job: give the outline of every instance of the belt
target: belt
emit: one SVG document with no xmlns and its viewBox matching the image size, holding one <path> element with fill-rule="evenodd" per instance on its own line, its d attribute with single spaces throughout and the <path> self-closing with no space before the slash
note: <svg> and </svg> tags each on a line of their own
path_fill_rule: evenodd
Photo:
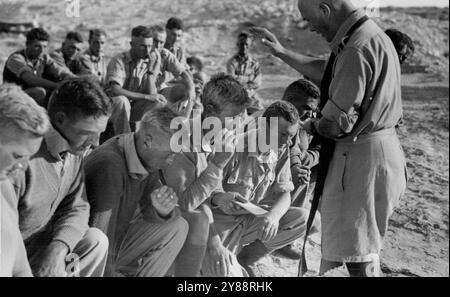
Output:
<svg viewBox="0 0 450 297">
<path fill-rule="evenodd" d="M 339 140 L 336 140 L 337 145 L 342 144 L 361 144 L 371 142 L 371 141 L 379 139 L 383 137 L 388 136 L 396 135 L 396 128 L 390 128 L 378 131 L 360 135 L 352 139 Z"/>
</svg>

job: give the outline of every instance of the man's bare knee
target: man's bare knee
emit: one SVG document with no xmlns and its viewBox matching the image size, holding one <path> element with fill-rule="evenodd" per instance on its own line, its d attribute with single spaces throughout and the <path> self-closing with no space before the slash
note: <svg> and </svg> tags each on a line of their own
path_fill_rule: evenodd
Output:
<svg viewBox="0 0 450 297">
<path fill-rule="evenodd" d="M 131 109 L 131 104 L 128 98 L 124 96 L 117 96 L 111 98 L 113 103 L 113 109 L 124 109 L 128 111 L 128 113 Z"/>
</svg>

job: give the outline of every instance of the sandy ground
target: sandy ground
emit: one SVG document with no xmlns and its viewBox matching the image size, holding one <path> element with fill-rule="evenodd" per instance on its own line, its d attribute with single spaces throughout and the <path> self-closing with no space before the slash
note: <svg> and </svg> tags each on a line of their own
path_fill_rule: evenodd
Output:
<svg viewBox="0 0 450 297">
<path fill-rule="evenodd" d="M 407 192 L 392 218 L 382 257 L 382 269 L 386 276 L 449 276 L 449 148 L 448 144 L 449 128 L 449 114 L 448 9 L 415 8 L 411 9 L 384 9 L 377 21 L 383 28 L 393 27 L 403 30 L 412 36 L 417 47 L 417 53 L 410 64 L 404 67 L 403 88 L 404 110 L 404 124 L 400 131 L 400 136 L 407 159 L 410 179 Z M 197 55 L 204 59 L 209 75 L 224 70 L 224 63 L 233 54 L 236 33 L 252 24 L 263 25 L 274 31 L 288 48 L 315 55 L 326 55 L 330 50 L 321 38 L 305 29 L 305 25 L 295 8 L 293 0 L 287 1 L 275 0 L 219 1 L 197 0 L 144 1 L 130 0 L 82 0 L 80 18 L 68 18 L 65 14 L 65 1 L 38 0 L 34 1 L 0 1 L 0 21 L 37 21 L 53 34 L 52 48 L 57 48 L 68 30 L 78 30 L 86 35 L 90 27 L 103 27 L 109 34 L 111 39 L 106 55 L 111 56 L 128 48 L 130 30 L 134 25 L 162 23 L 170 16 L 178 16 L 185 20 L 188 27 L 185 37 L 185 43 L 190 54 Z M 261 60 L 264 74 L 264 87 L 260 92 L 267 104 L 280 98 L 285 87 L 299 77 L 297 73 L 269 54 L 256 43 L 254 53 Z M 260 261 L 258 267 L 262 276 L 296 276 L 298 263 L 273 254 Z M 8 54 L 23 47 L 25 37 L 8 34 L 0 34 L 0 66 L 2 70 Z M 320 257 L 320 236 L 314 236 L 308 245 L 308 261 L 311 271 L 307 274 L 314 277 L 317 273 Z M 345 269 L 339 269 L 328 276 L 346 276 Z"/>
</svg>

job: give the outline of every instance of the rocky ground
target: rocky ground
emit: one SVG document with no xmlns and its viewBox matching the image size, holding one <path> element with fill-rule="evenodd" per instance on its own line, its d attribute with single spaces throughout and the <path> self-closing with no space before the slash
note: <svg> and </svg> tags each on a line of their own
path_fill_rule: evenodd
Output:
<svg viewBox="0 0 450 297">
<path fill-rule="evenodd" d="M 384 8 L 376 20 L 382 28 L 397 28 L 409 34 L 416 44 L 417 52 L 409 64 L 404 67 L 403 92 L 405 120 L 400 135 L 407 159 L 410 179 L 408 190 L 392 218 L 382 257 L 383 272 L 388 276 L 449 276 L 449 148 L 448 144 L 449 130 L 449 82 L 448 9 L 428 8 Z M 310 32 L 295 7 L 294 0 L 248 0 L 244 1 L 224 0 L 220 1 L 202 0 L 139 1 L 135 0 L 82 0 L 80 18 L 68 18 L 65 14 L 66 2 L 45 0 L 25 1 L 0 0 L 0 22 L 38 22 L 51 32 L 53 37 L 51 48 L 57 48 L 68 30 L 77 30 L 85 34 L 92 27 L 102 27 L 109 33 L 110 43 L 107 51 L 108 57 L 128 48 L 129 34 L 132 27 L 138 25 L 163 24 L 169 16 L 183 17 L 187 25 L 185 43 L 190 54 L 199 56 L 205 61 L 207 73 L 212 74 L 225 69 L 224 64 L 235 49 L 235 37 L 238 32 L 252 25 L 265 26 L 274 31 L 288 48 L 314 55 L 327 55 L 329 51 L 327 45 L 319 36 Z M 280 98 L 284 88 L 298 77 L 297 73 L 267 53 L 257 42 L 254 47 L 255 56 L 261 60 L 264 73 L 264 86 L 261 92 L 267 103 Z M 274 254 L 259 262 L 260 274 L 264 276 L 297 276 L 297 263 Z M 9 34 L 0 34 L 0 68 L 4 68 L 4 63 L 11 52 L 22 47 L 25 40 L 24 36 Z M 316 236 L 308 245 L 308 255 L 311 271 L 308 275 L 313 276 L 317 274 L 320 256 L 320 238 Z M 329 276 L 345 276 L 345 271 L 341 269 L 333 272 Z"/>
</svg>

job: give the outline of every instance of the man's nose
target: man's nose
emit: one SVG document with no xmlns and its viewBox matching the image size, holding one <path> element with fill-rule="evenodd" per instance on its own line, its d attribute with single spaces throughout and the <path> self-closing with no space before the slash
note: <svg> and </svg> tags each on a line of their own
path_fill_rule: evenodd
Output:
<svg viewBox="0 0 450 297">
<path fill-rule="evenodd" d="M 100 134 L 96 134 L 92 136 L 91 137 L 88 142 L 88 146 L 96 147 L 100 146 L 99 145 Z"/>
</svg>

